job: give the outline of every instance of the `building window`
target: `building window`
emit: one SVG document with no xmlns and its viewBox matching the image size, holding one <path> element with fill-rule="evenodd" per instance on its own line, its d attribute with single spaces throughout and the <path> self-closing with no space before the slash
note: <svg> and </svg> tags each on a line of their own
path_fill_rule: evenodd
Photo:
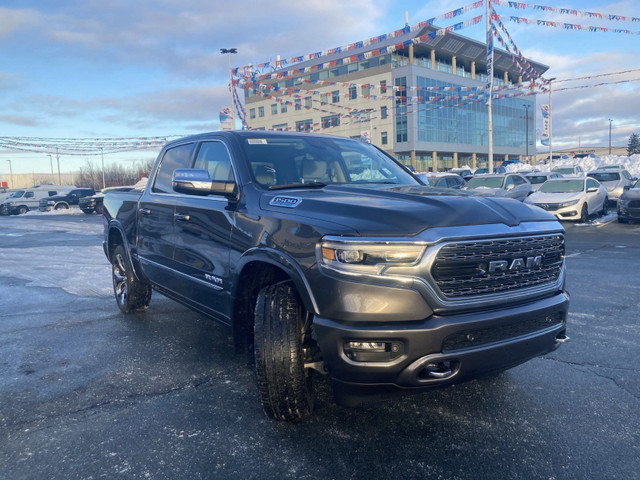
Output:
<svg viewBox="0 0 640 480">
<path fill-rule="evenodd" d="M 311 131 L 312 120 L 310 119 L 306 119 L 308 120 L 297 121 L 296 124 L 296 131 L 301 132 L 307 132 Z"/>
<path fill-rule="evenodd" d="M 398 89 L 395 93 L 396 112 L 395 116 L 396 126 L 396 143 L 408 142 L 407 116 L 407 77 L 400 77 L 395 80 L 395 85 Z"/>
<path fill-rule="evenodd" d="M 251 108 L 250 111 L 250 119 L 255 119 L 256 117 L 256 113 L 255 108 Z"/>
<path fill-rule="evenodd" d="M 381 106 L 381 110 L 380 111 L 381 115 L 381 119 L 385 119 L 388 118 L 388 107 L 386 106 Z"/>
<path fill-rule="evenodd" d="M 335 115 L 326 116 L 321 118 L 321 120 L 322 128 L 326 128 L 335 127 L 340 125 L 340 115 L 338 114 L 333 114 Z"/>
<path fill-rule="evenodd" d="M 369 96 L 371 88 L 369 84 L 365 84 L 361 86 L 362 95 L 365 96 Z"/>
<path fill-rule="evenodd" d="M 286 113 L 287 111 L 287 103 L 283 102 L 282 104 L 281 102 L 281 113 Z"/>
<path fill-rule="evenodd" d="M 349 85 L 349 99 L 351 99 L 352 100 L 357 98 L 357 88 L 355 85 L 351 85 L 350 87 Z"/>
<path fill-rule="evenodd" d="M 264 117 L 265 113 L 264 108 L 264 106 L 260 106 L 259 108 L 258 106 L 258 116 L 260 117 Z"/>
<path fill-rule="evenodd" d="M 301 98 L 300 100 L 299 98 L 294 100 L 295 109 L 296 111 L 301 110 L 302 106 L 301 105 Z"/>
<path fill-rule="evenodd" d="M 321 95 L 321 105 L 325 105 L 328 104 L 329 98 L 330 93 L 324 93 L 322 94 Z"/>
<path fill-rule="evenodd" d="M 333 91 L 331 92 L 332 98 L 332 103 L 334 103 L 335 104 L 340 102 L 340 98 L 339 91 Z"/>
<path fill-rule="evenodd" d="M 272 104 L 271 105 L 271 113 L 272 115 L 276 115 L 278 112 L 278 107 L 276 103 Z"/>
<path fill-rule="evenodd" d="M 381 80 L 380 83 L 380 93 L 384 94 L 385 93 L 387 92 L 387 84 L 386 80 Z"/>
<path fill-rule="evenodd" d="M 304 100 L 304 104 L 305 108 L 311 108 L 312 106 L 312 97 L 305 97 Z"/>
<path fill-rule="evenodd" d="M 387 134 L 386 130 L 385 132 L 381 132 L 381 144 L 383 145 L 387 145 L 388 143 Z"/>
</svg>

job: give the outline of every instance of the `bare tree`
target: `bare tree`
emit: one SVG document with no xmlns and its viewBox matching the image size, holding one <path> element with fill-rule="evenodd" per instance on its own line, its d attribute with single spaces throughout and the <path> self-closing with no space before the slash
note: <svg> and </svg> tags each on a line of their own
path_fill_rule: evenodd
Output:
<svg viewBox="0 0 640 480">
<path fill-rule="evenodd" d="M 152 159 L 145 160 L 136 160 L 130 167 L 126 167 L 120 164 L 113 164 L 106 166 L 104 171 L 105 183 L 106 187 L 128 185 L 132 185 L 138 182 L 142 177 L 148 177 L 154 162 Z M 102 175 L 102 170 L 97 167 L 96 163 L 86 159 L 85 164 L 80 170 L 77 181 L 78 186 L 83 187 L 90 187 L 97 190 L 101 189 L 103 184 Z"/>
</svg>

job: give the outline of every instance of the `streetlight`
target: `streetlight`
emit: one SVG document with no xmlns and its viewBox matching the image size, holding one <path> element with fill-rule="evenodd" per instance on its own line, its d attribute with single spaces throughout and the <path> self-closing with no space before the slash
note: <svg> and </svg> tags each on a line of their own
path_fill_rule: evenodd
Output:
<svg viewBox="0 0 640 480">
<path fill-rule="evenodd" d="M 525 119 L 526 141 L 526 152 L 527 162 L 529 162 L 530 161 L 529 156 L 529 127 L 528 129 L 529 121 L 529 110 L 531 106 L 530 104 L 522 104 L 525 109 Z"/>
<path fill-rule="evenodd" d="M 233 83 L 233 78 L 231 68 L 231 54 L 237 54 L 237 48 L 231 48 L 227 49 L 222 47 L 220 50 L 221 54 L 228 54 L 229 82 L 229 88 L 231 96 L 231 115 L 233 127 L 235 130 L 235 116 L 234 106 Z"/>
<path fill-rule="evenodd" d="M 103 190 L 106 188 L 105 179 L 104 159 L 104 156 L 103 147 L 100 147 L 101 153 L 102 174 L 102 178 Z"/>
<path fill-rule="evenodd" d="M 8 159 L 7 161 L 9 164 L 10 173 L 10 177 L 11 187 L 9 188 L 13 188 L 14 186 L 13 180 L 12 167 L 11 160 Z"/>
<path fill-rule="evenodd" d="M 48 158 L 49 156 L 50 162 L 50 164 L 52 179 L 54 174 L 52 159 L 52 155 L 51 154 L 47 154 Z"/>
<path fill-rule="evenodd" d="M 609 155 L 611 155 L 611 141 L 612 125 L 613 119 L 608 119 L 609 123 Z"/>
</svg>

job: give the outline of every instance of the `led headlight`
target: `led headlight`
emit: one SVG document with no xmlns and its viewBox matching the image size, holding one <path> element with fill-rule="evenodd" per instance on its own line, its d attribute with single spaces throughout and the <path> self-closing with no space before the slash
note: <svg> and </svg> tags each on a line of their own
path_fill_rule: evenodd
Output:
<svg viewBox="0 0 640 480">
<path fill-rule="evenodd" d="M 563 208 L 571 206 L 576 204 L 580 201 L 578 199 L 571 201 L 563 202 L 559 204 L 559 208 Z"/>
<path fill-rule="evenodd" d="M 415 265 L 422 257 L 426 246 L 422 244 L 407 243 L 390 241 L 341 241 L 324 239 L 321 243 L 320 250 L 322 266 L 346 273 L 365 273 L 376 274 L 380 273 L 386 268 L 392 266 L 408 266 Z"/>
</svg>

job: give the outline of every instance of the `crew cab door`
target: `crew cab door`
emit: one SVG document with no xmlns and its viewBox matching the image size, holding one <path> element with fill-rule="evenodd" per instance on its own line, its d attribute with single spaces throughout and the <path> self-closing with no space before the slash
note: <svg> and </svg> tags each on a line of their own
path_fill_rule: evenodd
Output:
<svg viewBox="0 0 640 480">
<path fill-rule="evenodd" d="M 190 164 L 195 143 L 186 143 L 166 150 L 162 157 L 152 184 L 142 196 L 138 204 L 138 256 L 146 276 L 155 284 L 172 291 L 176 291 L 179 287 L 182 280 L 177 273 L 178 270 L 173 259 L 174 253 L 174 220 L 175 206 L 181 195 L 174 192 L 172 185 L 172 175 L 174 170 L 178 168 L 187 168 Z"/>
<path fill-rule="evenodd" d="M 177 200 L 175 212 L 174 264 L 183 280 L 178 287 L 180 295 L 199 308 L 203 309 L 220 320 L 229 323 L 231 314 L 231 300 L 230 296 L 231 276 L 229 266 L 231 233 L 235 218 L 235 213 L 227 198 L 221 195 L 183 195 Z M 213 139 L 201 142 L 197 147 L 193 168 L 207 170 L 212 181 L 234 181 L 235 177 L 230 152 L 222 141 Z"/>
</svg>

